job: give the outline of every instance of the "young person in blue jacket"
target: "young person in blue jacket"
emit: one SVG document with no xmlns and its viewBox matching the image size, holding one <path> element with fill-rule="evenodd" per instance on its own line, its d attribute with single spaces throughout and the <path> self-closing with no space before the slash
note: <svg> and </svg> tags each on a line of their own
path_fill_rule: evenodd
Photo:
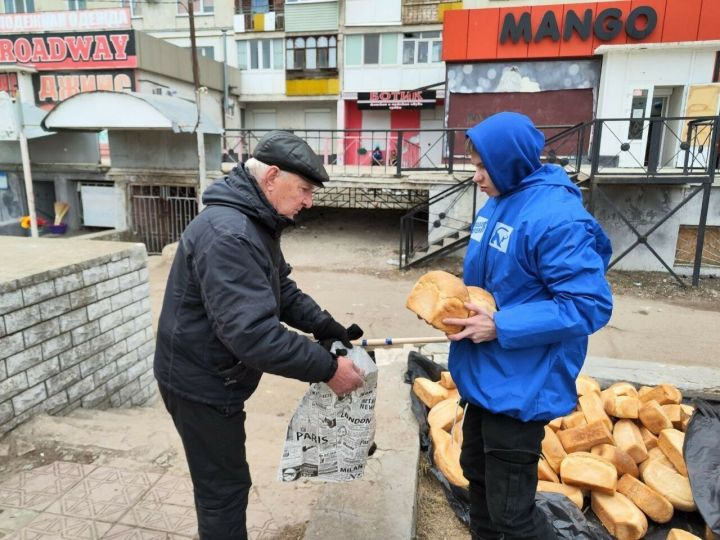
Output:
<svg viewBox="0 0 720 540">
<path fill-rule="evenodd" d="M 462 397 L 468 402 L 464 423 L 461 462 L 465 477 L 469 480 L 471 531 L 474 539 L 543 539 L 556 538 L 550 523 L 535 505 L 538 461 L 546 422 L 572 411 L 576 403 L 575 380 L 584 362 L 589 335 L 606 325 L 612 313 L 612 296 L 605 274 L 611 251 L 610 241 L 594 218 L 583 208 L 581 194 L 561 167 L 541 164 L 540 157 L 545 138 L 525 115 L 499 112 L 467 131 L 468 150 L 476 170 L 473 180 L 490 198 L 475 218 L 464 264 L 465 284 L 479 286 L 493 294 L 499 310 L 491 314 L 477 305 L 466 305 L 477 314 L 467 319 L 445 319 L 445 323 L 465 327 L 451 337 L 449 367 Z"/>
</svg>

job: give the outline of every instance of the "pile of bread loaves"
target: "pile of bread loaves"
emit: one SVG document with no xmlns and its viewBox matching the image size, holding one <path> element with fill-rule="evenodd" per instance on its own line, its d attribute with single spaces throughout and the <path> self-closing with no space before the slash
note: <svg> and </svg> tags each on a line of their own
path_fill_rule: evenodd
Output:
<svg viewBox="0 0 720 540">
<path fill-rule="evenodd" d="M 597 381 L 581 374 L 576 383 L 578 398 L 576 410 L 568 415 L 549 422 L 546 426 L 538 472 L 538 490 L 563 493 L 582 510 L 587 497 L 593 511 L 612 535 L 621 540 L 641 539 L 648 532 L 648 519 L 660 523 L 670 522 L 675 510 L 696 511 L 683 454 L 684 432 L 694 409 L 683 403 L 681 392 L 671 384 L 637 388 L 628 382 L 616 382 L 603 391 Z M 439 383 L 416 377 L 412 390 L 422 402 L 430 408 L 428 418 L 436 465 L 452 484 L 467 487 L 459 462 L 462 433 L 461 427 L 463 412 L 457 401 L 457 391 L 448 371 L 443 373 Z M 697 539 L 694 535 L 679 529 L 673 529 L 667 538 L 673 540 Z"/>
</svg>

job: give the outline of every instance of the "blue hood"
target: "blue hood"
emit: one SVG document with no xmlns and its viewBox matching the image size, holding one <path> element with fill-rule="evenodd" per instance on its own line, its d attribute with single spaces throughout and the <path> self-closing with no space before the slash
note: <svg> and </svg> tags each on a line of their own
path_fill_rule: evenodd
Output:
<svg viewBox="0 0 720 540">
<path fill-rule="evenodd" d="M 522 183 L 526 187 L 529 183 L 535 183 L 546 175 L 541 175 L 532 182 L 523 182 L 533 180 L 529 177 L 541 169 L 540 155 L 545 143 L 544 135 L 538 130 L 527 116 L 512 112 L 502 112 L 489 117 L 466 132 L 479 155 L 494 184 L 502 195 L 519 188 Z M 560 184 L 572 186 L 571 182 L 567 181 Z M 558 182 L 562 176 L 557 177 Z"/>
</svg>

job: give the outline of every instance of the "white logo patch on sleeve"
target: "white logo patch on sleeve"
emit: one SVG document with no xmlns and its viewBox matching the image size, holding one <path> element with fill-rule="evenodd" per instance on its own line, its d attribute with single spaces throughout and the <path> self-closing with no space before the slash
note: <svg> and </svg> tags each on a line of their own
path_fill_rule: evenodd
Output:
<svg viewBox="0 0 720 540">
<path fill-rule="evenodd" d="M 509 243 L 511 235 L 514 229 L 510 226 L 497 221 L 495 225 L 489 244 L 492 247 L 504 253 L 506 253 Z"/>
<path fill-rule="evenodd" d="M 488 219 L 482 216 L 478 216 L 472 228 L 471 235 L 471 239 L 478 242 L 482 240 L 483 236 L 488 224 Z"/>
</svg>

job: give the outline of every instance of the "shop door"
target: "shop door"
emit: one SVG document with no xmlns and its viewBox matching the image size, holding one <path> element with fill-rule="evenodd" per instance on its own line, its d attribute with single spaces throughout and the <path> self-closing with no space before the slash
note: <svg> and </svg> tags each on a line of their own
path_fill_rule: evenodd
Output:
<svg viewBox="0 0 720 540">
<path fill-rule="evenodd" d="M 628 141 L 629 149 L 618 153 L 618 166 L 622 168 L 645 168 L 649 128 L 652 123 L 646 119 L 650 116 L 652 100 L 652 88 L 634 88 L 629 95 L 630 105 L 630 121 L 610 121 L 603 123 L 603 141 L 615 139 Z"/>
<path fill-rule="evenodd" d="M 306 140 L 314 151 L 325 158 L 325 163 L 329 164 L 328 157 L 332 153 L 332 139 L 330 130 L 333 129 L 331 113 L 329 109 L 318 109 L 316 110 L 306 110 L 305 117 Z"/>
<path fill-rule="evenodd" d="M 650 113 L 650 121 L 647 126 L 648 134 L 648 142 L 646 148 L 644 164 L 652 174 L 662 167 L 661 159 L 664 135 L 666 131 L 666 126 L 662 118 L 667 117 L 668 103 L 668 97 L 663 95 L 659 96 L 656 93 L 651 100 Z"/>
<path fill-rule="evenodd" d="M 711 84 L 690 85 L 683 117 L 704 117 L 715 116 L 720 113 L 720 83 L 709 83 Z M 694 168 L 707 166 L 707 159 L 710 154 L 708 147 L 711 142 L 712 130 L 709 126 L 696 129 L 688 135 L 689 121 L 685 121 L 681 135 L 684 142 L 690 138 L 688 165 Z M 686 156 L 684 152 L 678 158 L 678 167 L 682 167 Z"/>
</svg>

